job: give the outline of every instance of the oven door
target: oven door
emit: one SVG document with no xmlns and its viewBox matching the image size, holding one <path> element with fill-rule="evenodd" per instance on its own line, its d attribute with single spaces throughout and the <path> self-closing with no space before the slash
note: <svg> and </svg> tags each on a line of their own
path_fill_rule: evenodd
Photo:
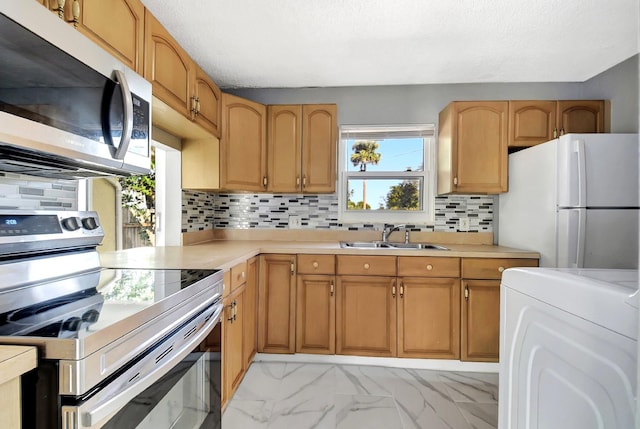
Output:
<svg viewBox="0 0 640 429">
<path fill-rule="evenodd" d="M 96 391 L 80 398 L 62 398 L 61 417 L 61 429 L 80 429 L 113 428 L 123 429 L 144 428 L 162 429 L 177 428 L 185 429 L 210 428 L 221 428 L 220 387 L 220 353 L 211 351 L 205 344 L 205 340 L 219 322 L 223 306 L 219 302 L 177 330 L 115 379 Z"/>
</svg>

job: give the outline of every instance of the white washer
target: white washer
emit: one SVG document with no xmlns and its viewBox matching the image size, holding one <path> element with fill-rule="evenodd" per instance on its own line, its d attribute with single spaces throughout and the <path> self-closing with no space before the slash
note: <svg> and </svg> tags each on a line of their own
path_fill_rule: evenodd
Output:
<svg viewBox="0 0 640 429">
<path fill-rule="evenodd" d="M 503 273 L 501 291 L 499 429 L 629 429 L 634 427 L 637 361 L 638 316 L 638 272 L 634 270 L 520 268 L 507 270 Z"/>
</svg>

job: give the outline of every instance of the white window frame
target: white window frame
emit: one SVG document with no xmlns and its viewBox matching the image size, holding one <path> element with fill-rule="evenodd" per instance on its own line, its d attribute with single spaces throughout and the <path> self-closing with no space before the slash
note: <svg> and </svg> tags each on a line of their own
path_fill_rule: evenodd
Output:
<svg viewBox="0 0 640 429">
<path fill-rule="evenodd" d="M 375 126 L 343 125 L 339 128 L 338 179 L 338 216 L 341 223 L 351 224 L 374 223 L 395 223 L 429 225 L 434 225 L 434 214 L 436 178 L 436 155 L 435 126 L 431 124 L 420 124 L 416 125 L 379 125 Z M 423 137 L 424 141 L 424 157 L 423 161 L 424 171 L 400 172 L 349 172 L 347 166 L 350 161 L 346 155 L 346 143 L 348 139 L 342 137 L 350 131 L 365 130 L 369 132 L 382 134 L 387 130 L 392 129 L 398 131 L 432 133 L 432 135 Z M 423 209 L 418 211 L 380 210 L 347 210 L 348 179 L 365 178 L 369 179 L 404 178 L 423 178 L 422 195 Z"/>
</svg>

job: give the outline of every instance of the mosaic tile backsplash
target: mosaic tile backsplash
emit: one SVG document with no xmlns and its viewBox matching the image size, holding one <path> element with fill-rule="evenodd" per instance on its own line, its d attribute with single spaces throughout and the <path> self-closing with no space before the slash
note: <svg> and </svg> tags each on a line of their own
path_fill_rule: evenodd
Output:
<svg viewBox="0 0 640 429">
<path fill-rule="evenodd" d="M 0 173 L 0 209 L 23 210 L 77 210 L 77 190 L 78 186 L 77 181 L 69 180 L 40 179 L 29 176 L 24 176 L 11 173 Z"/>
<path fill-rule="evenodd" d="M 360 224 L 343 224 L 338 221 L 338 200 L 335 194 L 308 195 L 288 194 L 218 194 L 201 192 L 183 191 L 182 198 L 182 232 L 192 232 L 210 229 L 249 229 L 254 228 L 267 229 L 288 228 L 288 215 L 297 215 L 301 218 L 301 229 L 379 230 L 383 229 L 383 224 L 364 223 Z M 471 232 L 492 232 L 494 198 L 490 196 L 457 195 L 436 197 L 435 205 L 435 223 L 431 225 L 424 224 L 407 225 L 412 231 L 457 232 L 459 217 L 469 217 Z"/>
</svg>

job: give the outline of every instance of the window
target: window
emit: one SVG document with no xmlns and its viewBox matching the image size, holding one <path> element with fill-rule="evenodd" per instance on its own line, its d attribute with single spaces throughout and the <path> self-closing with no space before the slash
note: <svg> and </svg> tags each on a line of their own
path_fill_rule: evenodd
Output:
<svg viewBox="0 0 640 429">
<path fill-rule="evenodd" d="M 339 198 L 340 221 L 348 223 L 376 222 L 430 224 L 433 220 L 435 150 L 433 125 L 410 125 L 406 126 L 341 126 L 340 131 L 340 148 L 339 163 L 340 167 Z"/>
</svg>

